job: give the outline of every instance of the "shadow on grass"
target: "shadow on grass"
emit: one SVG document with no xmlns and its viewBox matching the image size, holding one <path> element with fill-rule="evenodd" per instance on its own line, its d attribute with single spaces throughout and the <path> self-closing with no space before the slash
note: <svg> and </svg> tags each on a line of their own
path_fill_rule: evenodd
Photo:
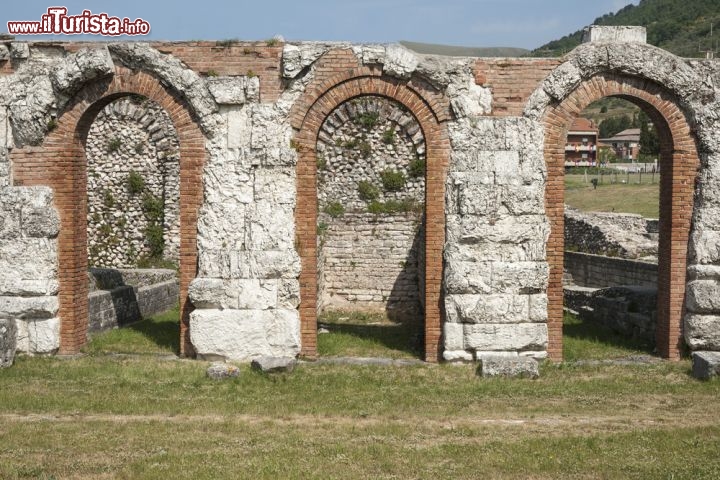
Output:
<svg viewBox="0 0 720 480">
<path fill-rule="evenodd" d="M 179 342 L 180 332 L 179 321 L 167 320 L 166 319 L 158 320 L 155 316 L 136 323 L 123 327 L 141 334 L 161 349 L 167 349 L 177 354 L 180 350 Z"/>
<path fill-rule="evenodd" d="M 348 323 L 328 323 L 322 322 L 323 326 L 329 329 L 329 333 L 321 334 L 319 340 L 320 355 L 382 356 L 394 356 L 393 353 L 399 353 L 409 356 L 421 358 L 423 343 L 422 329 L 418 325 L 408 324 L 378 325 L 368 325 Z"/>
<path fill-rule="evenodd" d="M 563 328 L 564 345 L 567 359 L 602 358 L 608 358 L 626 355 L 639 354 L 656 355 L 654 344 L 641 339 L 637 339 L 615 332 L 604 326 L 582 319 L 570 314 L 566 313 L 564 317 Z"/>
</svg>

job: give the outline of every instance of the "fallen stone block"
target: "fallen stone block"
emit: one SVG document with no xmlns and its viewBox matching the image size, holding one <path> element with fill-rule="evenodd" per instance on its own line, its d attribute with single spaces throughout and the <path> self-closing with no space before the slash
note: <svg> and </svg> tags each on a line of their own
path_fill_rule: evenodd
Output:
<svg viewBox="0 0 720 480">
<path fill-rule="evenodd" d="M 214 380 L 221 380 L 229 378 L 234 378 L 239 376 L 240 372 L 239 368 L 235 365 L 217 362 L 210 364 L 206 372 L 208 377 Z"/>
<path fill-rule="evenodd" d="M 695 378 L 705 380 L 709 380 L 710 378 L 720 376 L 720 352 L 701 351 L 692 353 L 692 373 Z"/>
<path fill-rule="evenodd" d="M 15 357 L 17 336 L 17 329 L 15 320 L 11 319 L 0 319 L 0 368 L 4 368 L 12 366 Z"/>
<path fill-rule="evenodd" d="M 478 376 L 485 378 L 497 377 L 514 378 L 518 377 L 535 379 L 539 377 L 539 369 L 538 362 L 532 358 L 526 357 L 490 356 L 480 357 L 480 364 L 478 368 Z"/>
<path fill-rule="evenodd" d="M 254 359 L 251 363 L 251 367 L 256 370 L 267 373 L 293 372 L 297 362 L 295 358 L 289 357 L 274 357 L 264 356 Z"/>
</svg>

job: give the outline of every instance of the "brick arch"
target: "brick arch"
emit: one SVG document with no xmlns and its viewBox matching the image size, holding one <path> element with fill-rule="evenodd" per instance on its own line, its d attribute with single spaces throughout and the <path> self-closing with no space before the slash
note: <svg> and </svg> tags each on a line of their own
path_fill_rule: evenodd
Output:
<svg viewBox="0 0 720 480">
<path fill-rule="evenodd" d="M 297 246 L 301 261 L 300 290 L 300 307 L 302 354 L 311 357 L 317 355 L 317 198 L 317 162 L 315 148 L 320 129 L 327 116 L 343 103 L 357 97 L 369 95 L 382 96 L 399 103 L 408 109 L 420 124 L 426 143 L 426 184 L 425 207 L 426 222 L 425 245 L 425 360 L 432 362 L 440 361 L 442 314 L 441 308 L 442 254 L 445 238 L 444 197 L 444 183 L 449 161 L 450 147 L 446 127 L 443 121 L 450 114 L 439 99 L 430 102 L 407 82 L 383 76 L 377 69 L 362 67 L 334 77 L 322 83 L 300 102 L 300 106 L 292 112 L 291 120 L 296 131 L 295 140 L 298 146 L 296 228 Z"/>
<path fill-rule="evenodd" d="M 590 103 L 608 96 L 620 97 L 638 105 L 647 113 L 657 128 L 661 144 L 660 163 L 661 167 L 660 228 L 658 286 L 658 313 L 656 339 L 658 351 L 664 358 L 679 359 L 682 347 L 682 313 L 684 305 L 688 244 L 695 180 L 700 165 L 696 137 L 686 115 L 679 107 L 679 100 L 667 89 L 647 79 L 609 73 L 600 73 L 582 82 L 560 102 L 548 106 L 542 118 L 545 129 L 544 152 L 548 176 L 545 193 L 545 207 L 551 226 L 551 232 L 547 246 L 547 259 L 550 266 L 548 298 L 549 355 L 556 360 L 562 360 L 562 333 L 563 293 L 562 286 L 564 239 L 564 148 L 568 130 L 572 122 Z"/>
<path fill-rule="evenodd" d="M 49 133 L 41 146 L 18 149 L 11 153 L 14 185 L 45 185 L 53 188 L 55 205 L 59 212 L 61 225 L 58 242 L 59 315 L 61 319 L 60 354 L 77 354 L 86 341 L 88 321 L 87 240 L 87 163 L 84 151 L 84 144 L 90 127 L 96 116 L 107 104 L 124 96 L 136 94 L 145 96 L 165 109 L 172 120 L 180 146 L 180 262 L 181 354 L 192 355 L 192 349 L 189 339 L 188 323 L 191 306 L 187 299 L 188 285 L 197 273 L 197 218 L 202 199 L 202 168 L 205 161 L 204 137 L 185 102 L 177 95 L 167 89 L 155 78 L 145 72 L 116 67 L 113 76 L 93 81 L 77 93 L 58 116 L 57 128 Z"/>
</svg>

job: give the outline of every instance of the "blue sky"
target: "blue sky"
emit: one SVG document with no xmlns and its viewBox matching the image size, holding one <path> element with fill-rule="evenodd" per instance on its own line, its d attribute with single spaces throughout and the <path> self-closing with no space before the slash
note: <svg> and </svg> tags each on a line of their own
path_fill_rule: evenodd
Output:
<svg viewBox="0 0 720 480">
<path fill-rule="evenodd" d="M 125 0 L 121 2 L 101 0 L 70 0 L 45 3 L 34 0 L 5 2 L 0 11 L 0 31 L 6 31 L 6 21 L 23 20 L 38 21 L 49 6 L 66 6 L 70 14 L 79 14 L 84 10 L 133 19 L 140 17 L 149 22 L 152 30 L 147 40 L 227 39 L 264 40 L 279 34 L 288 40 L 322 40 L 383 43 L 404 40 L 467 46 L 502 46 L 534 48 L 589 24 L 599 16 L 639 0 L 351 0 L 251 0 L 178 0 L 174 2 L 154 2 L 150 0 Z M 47 40 L 70 39 L 66 37 L 37 36 L 32 38 Z"/>
</svg>

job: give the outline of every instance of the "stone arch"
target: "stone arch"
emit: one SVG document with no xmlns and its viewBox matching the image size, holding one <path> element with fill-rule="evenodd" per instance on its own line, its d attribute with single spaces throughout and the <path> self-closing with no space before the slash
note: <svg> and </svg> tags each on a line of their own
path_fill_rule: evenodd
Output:
<svg viewBox="0 0 720 480">
<path fill-rule="evenodd" d="M 589 104 L 604 97 L 613 96 L 628 100 L 640 106 L 650 117 L 657 128 L 661 141 L 661 191 L 658 296 L 658 321 L 656 340 L 658 350 L 663 357 L 677 359 L 681 353 L 682 325 L 686 278 L 688 245 L 691 223 L 687 212 L 692 211 L 695 181 L 700 164 L 696 137 L 688 117 L 680 106 L 684 103 L 670 89 L 647 78 L 614 72 L 595 72 L 595 68 L 588 67 L 594 74 L 574 84 L 563 93 L 555 91 L 555 101 L 548 101 L 542 116 L 545 132 L 544 152 L 548 177 L 545 193 L 545 207 L 552 228 L 547 246 L 547 258 L 550 269 L 548 292 L 548 309 L 549 353 L 552 359 L 562 359 L 563 267 L 564 235 L 564 145 L 569 125 Z M 545 82 L 546 90 L 533 96 L 547 95 L 547 87 L 553 83 Z M 558 69 L 570 70 L 566 63 Z"/>
<path fill-rule="evenodd" d="M 57 127 L 48 134 L 41 145 L 14 150 L 11 155 L 14 185 L 47 185 L 54 189 L 55 205 L 60 214 L 61 228 L 58 236 L 60 343 L 60 354 L 77 354 L 86 341 L 88 317 L 86 188 L 87 176 L 84 145 L 90 126 L 98 113 L 108 104 L 119 98 L 131 95 L 141 95 L 160 105 L 172 119 L 180 145 L 180 218 L 180 263 L 181 353 L 185 355 L 193 354 L 189 340 L 188 321 L 191 305 L 187 298 L 188 287 L 197 270 L 197 218 L 202 199 L 202 169 L 206 155 L 203 134 L 185 100 L 163 86 L 159 80 L 147 73 L 116 66 L 112 76 L 106 76 L 87 84 L 65 104 L 58 116 Z"/>
<path fill-rule="evenodd" d="M 315 146 L 324 121 L 338 106 L 353 98 L 369 95 L 384 97 L 395 101 L 407 108 L 419 123 L 426 142 L 426 184 L 425 207 L 426 222 L 425 243 L 425 360 L 439 362 L 442 321 L 441 302 L 441 288 L 443 264 L 442 253 L 445 237 L 444 202 L 445 190 L 444 183 L 449 160 L 450 146 L 444 121 L 449 118 L 449 112 L 437 98 L 428 99 L 409 82 L 383 76 L 376 68 L 360 67 L 335 76 L 324 81 L 297 104 L 291 115 L 292 125 L 296 132 L 294 140 L 299 151 L 297 170 L 296 245 L 301 259 L 300 287 L 301 291 L 300 317 L 301 322 L 302 354 L 311 357 L 317 355 L 317 212 L 318 208 L 317 189 L 317 160 Z"/>
</svg>

